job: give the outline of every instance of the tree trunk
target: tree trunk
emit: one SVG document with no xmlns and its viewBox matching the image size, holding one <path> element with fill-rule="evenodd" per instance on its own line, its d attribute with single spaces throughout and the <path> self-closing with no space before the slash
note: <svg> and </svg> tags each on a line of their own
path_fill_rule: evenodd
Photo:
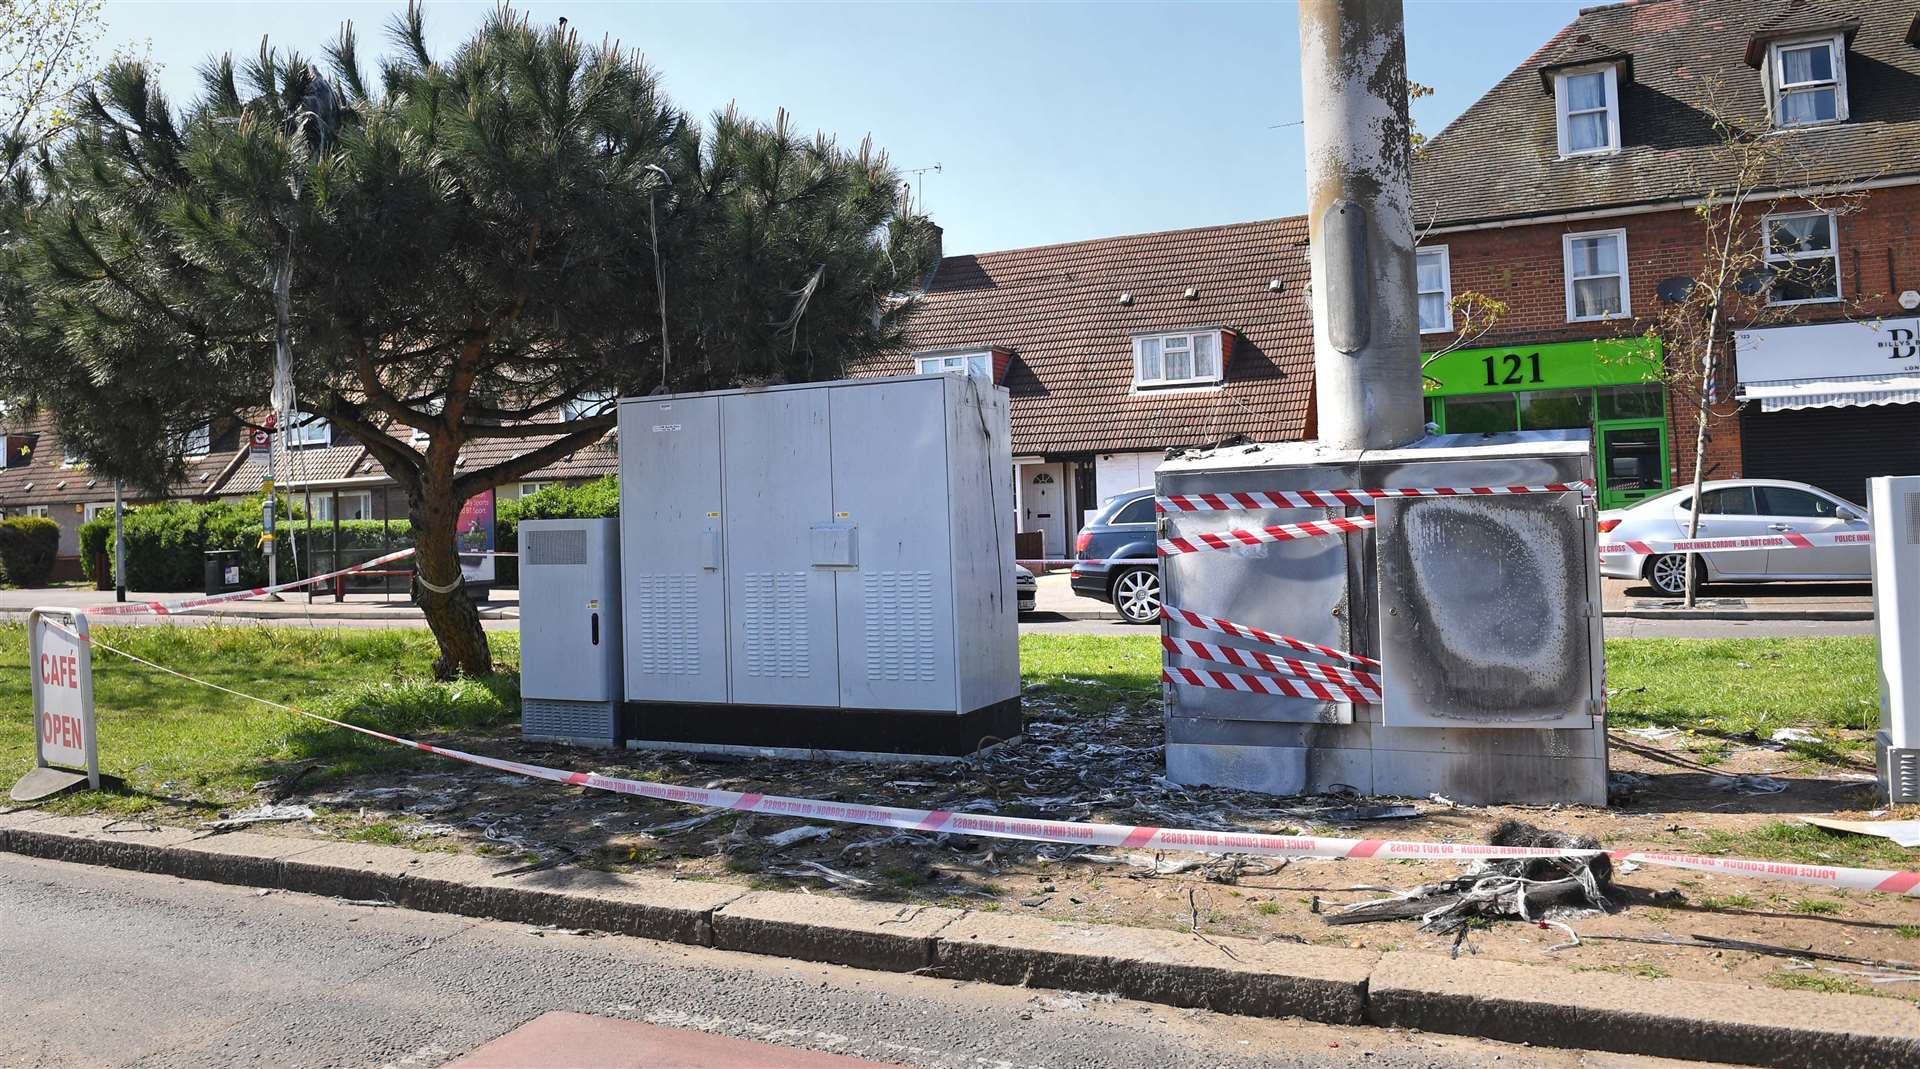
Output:
<svg viewBox="0 0 1920 1069">
<path fill-rule="evenodd" d="M 1691 504 L 1687 538 L 1697 540 L 1702 506 L 1701 497 L 1705 474 L 1704 451 L 1707 443 L 1710 408 L 1709 396 L 1715 370 L 1715 345 L 1720 306 L 1717 300 L 1708 321 L 1706 343 L 1701 368 Z M 1697 554 L 1687 553 L 1684 577 L 1684 607 L 1690 609 L 1695 606 L 1696 568 L 1704 567 Z"/>
<path fill-rule="evenodd" d="M 459 503 L 452 501 L 451 483 L 438 487 L 429 485 L 420 494 L 409 496 L 410 513 L 415 533 L 417 574 L 413 587 L 414 600 L 420 607 L 441 651 L 433 666 L 436 678 L 449 679 L 459 675 L 478 677 L 493 673 L 490 651 L 478 612 L 464 584 L 456 550 L 456 538 Z"/>
</svg>

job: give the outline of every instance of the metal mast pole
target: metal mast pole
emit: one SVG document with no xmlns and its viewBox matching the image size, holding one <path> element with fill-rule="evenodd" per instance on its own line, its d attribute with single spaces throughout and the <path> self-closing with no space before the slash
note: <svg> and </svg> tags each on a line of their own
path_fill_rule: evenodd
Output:
<svg viewBox="0 0 1920 1069">
<path fill-rule="evenodd" d="M 114 502 L 114 548 L 113 567 L 116 589 L 116 602 L 123 602 L 127 601 L 127 586 L 125 568 L 124 511 L 123 482 L 116 480 Z"/>
<path fill-rule="evenodd" d="M 1319 440 L 1337 449 L 1395 448 L 1420 438 L 1424 427 L 1420 376 L 1404 25 L 1401 0 L 1302 0 L 1299 17 Z"/>
</svg>

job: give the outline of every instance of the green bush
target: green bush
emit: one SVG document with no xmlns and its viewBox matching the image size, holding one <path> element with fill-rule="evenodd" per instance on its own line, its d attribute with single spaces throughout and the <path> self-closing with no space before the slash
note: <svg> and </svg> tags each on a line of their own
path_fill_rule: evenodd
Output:
<svg viewBox="0 0 1920 1069">
<path fill-rule="evenodd" d="M 556 485 L 514 500 L 500 502 L 496 509 L 496 550 L 505 553 L 517 552 L 517 526 L 524 519 L 603 518 L 617 516 L 619 512 L 619 485 L 617 476 L 608 475 L 593 481 L 575 485 Z M 496 586 L 517 587 L 517 557 L 497 558 Z"/>
<path fill-rule="evenodd" d="M 57 554 L 60 535 L 58 525 L 49 518 L 28 516 L 0 521 L 0 574 L 8 584 L 19 587 L 43 587 L 48 584 Z"/>
<path fill-rule="evenodd" d="M 166 502 L 128 508 L 124 521 L 128 588 L 141 591 L 178 592 L 203 589 L 205 553 L 211 550 L 238 550 L 242 582 L 252 586 L 265 583 L 267 568 L 261 548 L 261 498 L 208 503 Z M 302 520 L 282 497 L 275 545 L 280 578 L 288 579 L 307 570 L 295 567 L 294 551 L 298 545 L 301 558 L 325 566 L 331 554 L 333 524 Z M 381 521 L 342 521 L 340 546 L 343 562 L 358 562 L 384 544 Z M 111 570 L 112 519 L 110 513 L 87 523 L 80 530 L 81 564 L 89 579 L 93 579 L 96 555 L 103 556 Z M 411 544 L 411 528 L 403 520 L 387 526 L 395 548 Z"/>
</svg>

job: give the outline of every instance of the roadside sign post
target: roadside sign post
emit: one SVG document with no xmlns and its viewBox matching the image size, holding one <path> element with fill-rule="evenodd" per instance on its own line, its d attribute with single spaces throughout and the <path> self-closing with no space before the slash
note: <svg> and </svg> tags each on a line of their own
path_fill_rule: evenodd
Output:
<svg viewBox="0 0 1920 1069">
<path fill-rule="evenodd" d="M 91 642 L 87 618 L 82 611 L 57 608 L 35 608 L 29 614 L 29 645 L 35 727 L 36 767 L 13 787 L 10 797 L 15 801 L 36 801 L 85 782 L 96 791 L 100 787 L 91 666 Z"/>
</svg>

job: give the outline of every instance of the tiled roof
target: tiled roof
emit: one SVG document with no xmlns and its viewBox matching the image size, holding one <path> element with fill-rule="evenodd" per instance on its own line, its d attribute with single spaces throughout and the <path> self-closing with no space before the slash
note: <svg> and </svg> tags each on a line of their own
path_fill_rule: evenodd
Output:
<svg viewBox="0 0 1920 1069">
<path fill-rule="evenodd" d="M 1290 218 L 944 258 L 908 327 L 914 352 L 1004 345 L 1014 354 L 1004 382 L 1012 394 L 1013 450 L 1020 455 L 1151 449 L 1210 441 L 1241 432 L 1263 441 L 1302 438 L 1312 403 L 1312 337 L 1306 301 L 1307 264 L 1305 220 Z M 1135 393 L 1132 388 L 1132 336 L 1139 333 L 1219 326 L 1235 333 L 1223 387 L 1191 391 Z M 909 353 L 862 363 L 855 375 L 902 374 L 915 369 Z"/>
<path fill-rule="evenodd" d="M 66 466 L 63 450 L 49 414 L 37 412 L 6 419 L 4 429 L 6 434 L 31 436 L 34 444 L 30 461 L 0 470 L 0 511 L 28 505 L 53 505 L 99 503 L 112 500 L 113 483 L 92 473 L 86 466 Z M 186 459 L 187 476 L 169 495 L 178 498 L 202 497 L 213 493 L 222 473 L 234 460 L 235 450 L 225 449 Z M 130 500 L 142 496 L 129 493 Z"/>
<path fill-rule="evenodd" d="M 1788 188 L 1920 174 L 1920 52 L 1906 38 L 1916 18 L 1914 0 L 1855 0 L 1844 5 L 1777 0 L 1641 0 L 1587 10 L 1433 139 L 1415 168 L 1415 207 L 1422 225 L 1446 225 L 1656 203 L 1697 195 L 1728 177 L 1713 149 L 1717 142 L 1707 108 L 1716 95 L 1728 110 L 1757 124 L 1764 122 L 1767 106 L 1760 72 L 1746 64 L 1751 40 L 1790 31 L 1843 30 L 1843 23 L 1857 22 L 1847 59 L 1849 121 L 1788 131 L 1782 169 L 1767 185 Z M 1598 57 L 1617 53 L 1631 55 L 1631 78 L 1619 82 L 1621 150 L 1618 154 L 1559 159 L 1554 99 L 1542 90 L 1541 68 L 1583 55 Z"/>
</svg>

